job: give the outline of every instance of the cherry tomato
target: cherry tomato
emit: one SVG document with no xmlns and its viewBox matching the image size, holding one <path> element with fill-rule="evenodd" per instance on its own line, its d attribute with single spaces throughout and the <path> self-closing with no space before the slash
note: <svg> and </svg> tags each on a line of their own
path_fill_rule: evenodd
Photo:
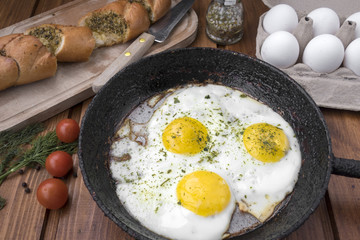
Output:
<svg viewBox="0 0 360 240">
<path fill-rule="evenodd" d="M 50 174 L 55 177 L 62 177 L 66 175 L 73 166 L 73 163 L 72 156 L 66 152 L 62 151 L 56 151 L 52 153 L 46 158 L 45 165 L 45 167 Z"/>
<path fill-rule="evenodd" d="M 56 133 L 59 140 L 65 143 L 69 143 L 73 142 L 78 138 L 80 130 L 78 123 L 75 120 L 71 119 L 63 119 L 57 124 L 56 129 Z"/>
<path fill-rule="evenodd" d="M 43 206 L 48 209 L 58 209 L 64 206 L 68 198 L 68 189 L 64 182 L 59 179 L 54 178 L 50 178 L 42 182 L 39 186 L 37 190 L 37 198 L 40 204 Z"/>
</svg>

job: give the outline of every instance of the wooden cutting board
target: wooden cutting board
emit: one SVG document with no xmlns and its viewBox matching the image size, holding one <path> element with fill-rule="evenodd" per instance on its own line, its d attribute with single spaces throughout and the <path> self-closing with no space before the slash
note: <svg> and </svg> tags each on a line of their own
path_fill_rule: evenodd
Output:
<svg viewBox="0 0 360 240">
<path fill-rule="evenodd" d="M 95 49 L 89 61 L 81 63 L 58 63 L 58 69 L 56 75 L 53 77 L 29 84 L 10 88 L 0 92 L 0 131 L 22 127 L 28 124 L 38 121 L 43 121 L 73 106 L 94 95 L 91 87 L 94 80 L 111 64 L 113 60 L 125 50 L 131 43 L 127 43 L 110 47 Z M 114 0 L 79 0 L 60 6 L 60 7 L 33 17 L 0 30 L 0 36 L 16 33 L 21 33 L 31 27 L 46 23 L 50 23 L 70 25 L 76 25 L 79 18 L 88 12 L 101 7 Z M 194 10 L 191 9 L 173 31 L 167 40 L 160 44 L 156 43 L 151 47 L 146 56 L 164 51 L 170 49 L 186 47 L 192 43 L 196 36 L 198 24 L 198 18 Z M 173 1 L 173 6 L 178 1 Z"/>
</svg>

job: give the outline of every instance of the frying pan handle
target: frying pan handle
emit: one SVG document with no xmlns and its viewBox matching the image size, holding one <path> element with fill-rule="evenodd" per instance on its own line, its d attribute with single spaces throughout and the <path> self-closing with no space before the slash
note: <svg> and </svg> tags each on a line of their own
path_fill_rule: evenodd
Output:
<svg viewBox="0 0 360 240">
<path fill-rule="evenodd" d="M 333 157 L 332 168 L 332 174 L 340 175 L 348 177 L 356 178 L 360 178 L 360 161 L 358 160 L 347 159 L 341 158 Z"/>
</svg>

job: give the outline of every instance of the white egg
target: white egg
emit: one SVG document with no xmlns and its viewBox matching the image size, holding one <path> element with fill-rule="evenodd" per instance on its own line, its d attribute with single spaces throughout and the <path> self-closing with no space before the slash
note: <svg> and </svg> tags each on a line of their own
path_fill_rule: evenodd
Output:
<svg viewBox="0 0 360 240">
<path fill-rule="evenodd" d="M 313 20 L 313 24 L 314 36 L 317 36 L 323 34 L 335 34 L 340 27 L 340 21 L 338 16 L 336 12 L 332 9 L 323 7 L 324 8 L 318 8 L 310 12 L 307 16 L 311 18 Z"/>
<path fill-rule="evenodd" d="M 341 41 L 336 36 L 329 34 L 324 34 L 316 37 L 311 40 L 307 45 L 304 50 L 303 57 L 303 62 L 315 71 L 322 73 L 329 73 L 334 71 L 339 68 L 344 58 L 344 47 Z"/>
<path fill-rule="evenodd" d="M 356 23 L 355 36 L 355 38 L 360 38 L 360 12 L 356 12 L 358 13 L 355 13 L 349 16 L 346 20 L 347 21 L 352 21 Z"/>
<path fill-rule="evenodd" d="M 360 38 L 356 38 L 358 39 L 353 40 L 348 46 L 345 51 L 344 64 L 345 67 L 348 68 L 353 71 L 356 75 L 360 76 Z"/>
<path fill-rule="evenodd" d="M 297 40 L 291 33 L 284 31 L 280 31 L 273 33 L 267 37 L 262 45 L 261 50 L 261 55 L 263 60 L 279 68 L 287 68 L 295 64 L 298 58 L 299 54 L 299 44 Z"/>
<path fill-rule="evenodd" d="M 301 155 L 299 145 L 292 128 L 282 117 L 267 106 L 248 97 L 240 91 L 224 86 L 209 84 L 207 85 L 190 85 L 179 89 L 168 95 L 152 115 L 146 126 L 146 144 L 136 142 L 129 134 L 127 122 L 119 131 L 121 138 L 114 141 L 111 147 L 111 155 L 113 159 L 110 163 L 111 175 L 117 182 L 117 193 L 121 202 L 133 217 L 139 220 L 146 227 L 156 233 L 172 239 L 221 239 L 228 229 L 237 202 L 242 210 L 249 213 L 262 222 L 269 218 L 277 205 L 292 191 L 297 180 L 301 164 Z M 230 190 L 230 199 L 224 209 L 208 216 L 203 216 L 185 207 L 185 203 L 178 199 L 177 186 L 184 177 L 198 171 L 206 171 L 220 175 Z M 242 134 L 250 125 L 258 123 L 268 123 L 283 131 L 289 142 L 289 148 L 285 156 L 278 161 L 272 163 L 260 161 L 251 156 L 244 146 Z M 163 138 L 169 125 L 175 121 L 185 118 L 195 119 L 206 128 L 207 136 L 206 146 L 199 153 L 189 154 L 175 153 L 166 147 Z M 210 199 L 216 203 L 224 196 L 216 193 L 216 199 Z M 199 133 L 198 129 L 194 128 L 189 133 Z M 175 132 L 174 138 L 181 137 Z M 203 142 L 198 137 L 197 142 Z"/>
<path fill-rule="evenodd" d="M 280 4 L 271 8 L 266 14 L 263 21 L 263 27 L 266 32 L 271 34 L 272 33 L 278 31 L 283 31 L 292 32 L 296 27 L 298 23 L 298 17 L 296 11 L 290 6 L 286 4 Z"/>
</svg>

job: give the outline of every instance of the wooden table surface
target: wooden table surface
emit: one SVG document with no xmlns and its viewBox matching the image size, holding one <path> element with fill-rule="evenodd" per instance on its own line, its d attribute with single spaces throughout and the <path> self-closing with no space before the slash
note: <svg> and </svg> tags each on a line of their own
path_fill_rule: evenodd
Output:
<svg viewBox="0 0 360 240">
<path fill-rule="evenodd" d="M 39 171 L 32 169 L 26 170 L 24 175 L 15 174 L 7 179 L 0 187 L 0 196 L 6 198 L 7 204 L 4 209 L 0 210 L 0 239 L 103 239 L 133 239 L 104 215 L 93 200 L 84 184 L 78 164 L 78 158 L 74 154 L 74 169 L 78 174 L 78 178 L 70 177 L 65 180 L 69 190 L 69 200 L 64 208 L 57 210 L 47 210 L 38 203 L 36 197 L 36 187 L 44 180 L 50 177 L 44 168 Z M 298 230 L 289 235 L 286 239 L 330 239 L 353 240 L 360 239 L 360 179 L 354 179 L 332 175 L 330 181 L 328 189 L 318 208 Z M 321 109 L 327 123 L 332 141 L 333 153 L 338 157 L 354 159 L 360 159 L 360 113 L 356 112 L 328 109 Z M 205 32 L 205 13 L 210 0 L 196 0 L 193 7 L 199 18 L 199 26 L 197 38 L 190 46 L 197 47 L 203 47 L 224 48 L 255 56 L 255 41 L 259 16 L 269 9 L 259 0 L 243 0 L 245 11 L 245 18 L 244 37 L 239 43 L 224 47 L 218 46 L 207 38 Z M 0 29 L 8 26 L 71 1 L 72 0 L 0 0 Z M 64 118 L 71 118 L 80 122 L 91 100 L 88 99 L 45 121 L 46 128 L 53 131 L 58 121 Z M 26 194 L 21 186 L 22 182 L 27 182 L 31 190 L 31 194 Z"/>
</svg>

